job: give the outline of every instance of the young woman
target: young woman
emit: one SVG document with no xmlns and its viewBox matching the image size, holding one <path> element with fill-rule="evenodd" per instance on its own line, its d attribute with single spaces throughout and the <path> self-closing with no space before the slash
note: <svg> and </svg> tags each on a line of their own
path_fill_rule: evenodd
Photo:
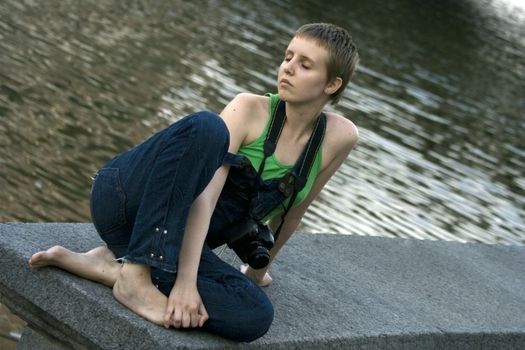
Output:
<svg viewBox="0 0 525 350">
<path fill-rule="evenodd" d="M 273 282 L 267 269 L 278 252 L 297 227 L 310 204 L 350 153 L 358 138 L 357 128 L 349 120 L 335 113 L 326 113 L 326 126 L 322 143 L 316 154 L 305 186 L 298 193 L 283 222 L 281 218 L 286 206 L 278 205 L 265 217 L 274 233 L 281 224 L 278 238 L 270 252 L 270 264 L 259 269 L 243 265 L 240 272 L 214 255 L 212 249 L 232 239 L 229 226 L 252 214 L 246 199 L 258 198 L 259 185 L 238 190 L 227 183 L 233 176 L 228 158 L 239 157 L 249 160 L 247 167 L 256 175 L 258 185 L 285 176 L 298 160 L 310 139 L 324 106 L 329 102 L 336 103 L 350 80 L 358 61 L 358 54 L 350 36 L 345 30 L 330 24 L 308 24 L 298 29 L 288 46 L 278 73 L 278 95 L 239 94 L 225 108 L 219 116 L 208 112 L 199 112 L 184 118 L 135 147 L 110 160 L 97 174 L 93 184 L 91 202 L 93 223 L 107 246 L 97 248 L 85 253 L 76 253 L 59 246 L 34 254 L 29 261 L 31 267 L 56 266 L 113 288 L 113 295 L 120 302 L 141 316 L 159 325 L 178 328 L 198 327 L 237 341 L 251 341 L 265 334 L 273 319 L 273 306 L 261 288 Z M 286 117 L 273 154 L 265 158 L 263 154 L 264 142 L 273 113 L 280 99 L 284 101 Z M 278 192 L 268 184 L 270 193 Z"/>
</svg>

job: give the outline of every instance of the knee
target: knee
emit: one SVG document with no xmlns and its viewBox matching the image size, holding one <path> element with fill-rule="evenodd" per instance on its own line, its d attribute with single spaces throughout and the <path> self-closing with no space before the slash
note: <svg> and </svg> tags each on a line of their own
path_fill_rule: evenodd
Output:
<svg viewBox="0 0 525 350">
<path fill-rule="evenodd" d="M 232 333 L 227 336 L 230 338 L 239 342 L 251 342 L 265 335 L 269 329 L 274 319 L 274 311 L 273 306 L 268 298 L 266 297 L 260 300 L 256 308 L 252 306 L 244 309 L 236 315 L 235 324 L 231 329 Z"/>
<path fill-rule="evenodd" d="M 197 135 L 204 141 L 202 144 L 206 149 L 202 149 L 201 151 L 212 150 L 210 151 L 224 150 L 224 154 L 228 150 L 229 144 L 229 131 L 223 119 L 217 114 L 207 111 L 201 111 L 193 114 L 193 126 Z"/>
<path fill-rule="evenodd" d="M 246 342 L 250 342 L 255 340 L 265 335 L 268 331 L 273 321 L 274 317 L 274 311 L 273 306 L 269 300 L 267 300 L 265 305 L 253 316 L 251 321 L 244 323 L 248 329 L 244 329 L 243 339 L 240 341 Z"/>
</svg>

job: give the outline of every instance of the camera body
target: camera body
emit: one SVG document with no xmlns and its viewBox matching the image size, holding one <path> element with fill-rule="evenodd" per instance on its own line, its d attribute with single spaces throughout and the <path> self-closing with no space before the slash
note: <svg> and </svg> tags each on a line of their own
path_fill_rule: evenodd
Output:
<svg viewBox="0 0 525 350">
<path fill-rule="evenodd" d="M 258 222 L 250 217 L 247 218 L 229 227 L 227 231 L 230 238 L 227 244 L 239 257 L 244 263 L 248 263 L 253 269 L 260 269 L 265 267 L 269 264 L 270 256 L 269 251 L 274 247 L 274 235 L 269 227 Z"/>
</svg>

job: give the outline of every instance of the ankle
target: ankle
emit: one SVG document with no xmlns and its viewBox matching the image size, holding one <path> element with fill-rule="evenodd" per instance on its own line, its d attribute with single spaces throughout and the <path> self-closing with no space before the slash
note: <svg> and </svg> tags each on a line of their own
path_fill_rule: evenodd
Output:
<svg viewBox="0 0 525 350">
<path fill-rule="evenodd" d="M 127 262 L 124 262 L 120 270 L 119 275 L 119 279 L 132 280 L 141 279 L 145 279 L 150 280 L 150 270 L 149 266 L 143 264 L 139 264 Z"/>
</svg>

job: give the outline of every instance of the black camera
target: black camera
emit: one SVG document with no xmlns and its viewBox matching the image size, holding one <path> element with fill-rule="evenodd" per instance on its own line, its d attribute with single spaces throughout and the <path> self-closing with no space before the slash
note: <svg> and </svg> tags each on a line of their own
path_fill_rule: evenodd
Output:
<svg viewBox="0 0 525 350">
<path fill-rule="evenodd" d="M 228 228 L 230 238 L 227 244 L 240 258 L 244 263 L 248 263 L 253 269 L 260 269 L 265 267 L 269 264 L 270 256 L 269 250 L 273 248 L 274 244 L 274 238 L 270 228 L 269 227 L 258 222 L 252 218 L 249 217 L 233 225 Z"/>
</svg>

